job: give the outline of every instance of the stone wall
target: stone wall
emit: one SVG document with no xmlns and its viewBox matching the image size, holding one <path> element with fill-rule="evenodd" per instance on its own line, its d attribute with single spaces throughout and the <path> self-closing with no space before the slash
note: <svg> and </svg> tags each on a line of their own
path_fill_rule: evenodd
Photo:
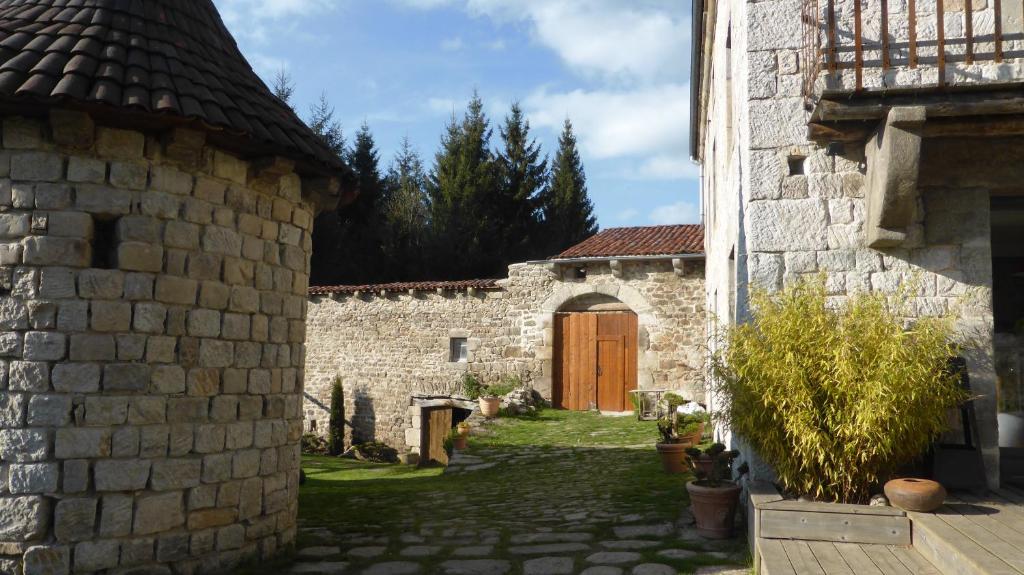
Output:
<svg viewBox="0 0 1024 575">
<path fill-rule="evenodd" d="M 701 376 L 704 337 L 703 260 L 679 262 L 679 274 L 670 261 L 621 261 L 621 271 L 613 274 L 609 261 L 589 263 L 585 279 L 575 279 L 575 268 L 551 268 L 542 264 L 519 264 L 511 266 L 499 289 L 455 292 L 371 293 L 311 296 L 308 325 L 307 387 L 304 407 L 307 430 L 326 431 L 331 383 L 337 376 L 343 380 L 347 419 L 351 422 L 350 441 L 381 440 L 402 450 L 414 446 L 415 437 L 406 442 L 406 430 L 412 426 L 408 410 L 412 393 L 443 394 L 456 390 L 466 370 L 479 374 L 484 382 L 495 382 L 507 374 L 516 374 L 550 399 L 552 366 L 553 314 L 599 295 L 617 300 L 639 315 L 639 387 L 680 389 L 692 398 L 703 399 Z M 449 362 L 449 342 L 452 337 L 468 337 L 469 356 L 466 363 Z"/>
<path fill-rule="evenodd" d="M 737 319 L 743 322 L 748 283 L 775 290 L 808 274 L 825 273 L 831 295 L 839 302 L 848 294 L 866 290 L 893 292 L 913 280 L 920 284 L 911 315 L 921 316 L 955 309 L 961 315 L 960 332 L 973 338 L 974 346 L 968 350 L 973 390 L 985 397 L 977 403 L 989 483 L 998 482 L 995 411 L 995 381 L 992 366 L 991 253 L 989 237 L 989 194 L 1020 181 L 1020 144 L 981 139 L 925 140 L 922 150 L 917 212 L 907 240 L 897 248 L 869 249 L 866 226 L 867 161 L 863 144 L 847 144 L 843 153 L 832 156 L 806 139 L 807 112 L 800 94 L 800 3 L 793 0 L 770 0 L 751 3 L 731 2 L 719 11 L 712 76 L 717 79 L 708 104 L 707 135 L 703 143 L 705 196 L 709 215 L 715 214 L 707 226 L 708 294 L 709 307 L 721 309 L 728 305 L 725 294 L 736 299 Z M 738 149 L 729 157 L 726 172 L 740 176 L 708 179 L 719 167 L 709 162 L 728 140 L 737 142 Z M 756 460 L 752 462 L 753 475 L 771 479 L 771 471 Z M 731 27 L 731 49 L 726 47 L 727 27 Z M 733 105 L 728 118 L 722 108 Z"/>
<path fill-rule="evenodd" d="M 301 198 L 301 181 L 282 160 L 263 170 L 204 144 L 204 134 L 180 129 L 160 135 L 95 126 L 86 114 L 57 111 L 47 121 L 14 117 L 4 118 L 0 162 L 0 507 L 0 572 L 51 573 L 174 573 L 211 572 L 227 569 L 248 558 L 270 555 L 294 539 L 297 503 L 304 325 L 313 207 Z"/>
</svg>

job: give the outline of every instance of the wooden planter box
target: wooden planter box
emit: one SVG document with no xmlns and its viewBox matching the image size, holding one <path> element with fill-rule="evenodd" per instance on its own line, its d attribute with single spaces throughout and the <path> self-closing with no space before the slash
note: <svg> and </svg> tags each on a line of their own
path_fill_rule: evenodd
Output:
<svg viewBox="0 0 1024 575">
<path fill-rule="evenodd" d="M 893 507 L 810 502 L 804 502 L 784 499 L 770 483 L 758 482 L 748 486 L 748 518 L 752 519 L 748 526 L 756 573 L 760 567 L 761 552 L 759 541 L 765 539 L 819 541 L 842 543 L 876 544 L 909 546 L 911 542 L 911 530 L 910 521 L 905 512 Z"/>
</svg>

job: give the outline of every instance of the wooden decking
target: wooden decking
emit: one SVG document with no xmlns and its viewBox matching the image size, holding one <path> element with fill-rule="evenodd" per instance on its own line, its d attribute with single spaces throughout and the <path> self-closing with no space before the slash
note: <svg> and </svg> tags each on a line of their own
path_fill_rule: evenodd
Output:
<svg viewBox="0 0 1024 575">
<path fill-rule="evenodd" d="M 1024 488 L 1009 485 L 983 495 L 964 493 L 951 494 L 942 508 L 932 513 L 907 513 L 911 523 L 912 545 L 863 544 L 787 539 L 757 538 L 761 561 L 761 573 L 772 575 L 793 575 L 802 574 L 825 575 L 841 574 L 850 575 L 1024 575 Z"/>
<path fill-rule="evenodd" d="M 815 541 L 777 540 L 762 539 L 759 543 L 763 560 L 761 566 L 761 575 L 941 575 L 940 571 L 912 547 Z"/>
<path fill-rule="evenodd" d="M 911 513 L 914 546 L 920 553 L 942 567 L 944 573 L 959 574 L 1024 575 L 1024 491 L 1008 486 L 982 496 L 960 493 L 952 494 L 941 509 L 930 514 Z"/>
</svg>

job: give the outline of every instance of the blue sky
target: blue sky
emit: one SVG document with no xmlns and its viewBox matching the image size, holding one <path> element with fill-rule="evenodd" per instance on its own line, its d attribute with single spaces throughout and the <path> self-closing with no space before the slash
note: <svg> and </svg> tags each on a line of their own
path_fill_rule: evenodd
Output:
<svg viewBox="0 0 1024 575">
<path fill-rule="evenodd" d="M 295 105 L 305 118 L 310 105 L 325 92 L 349 138 L 364 120 L 370 125 L 387 166 L 401 139 L 407 135 L 430 167 L 442 131 L 453 110 L 460 115 L 475 89 L 481 94 L 495 130 L 513 101 L 520 100 L 546 153 L 553 154 L 563 119 L 568 115 L 575 124 L 587 173 L 590 193 L 601 227 L 699 222 L 697 169 L 688 161 L 689 0 L 214 0 L 253 67 L 269 84 L 277 70 L 284 66 L 296 83 Z"/>
</svg>

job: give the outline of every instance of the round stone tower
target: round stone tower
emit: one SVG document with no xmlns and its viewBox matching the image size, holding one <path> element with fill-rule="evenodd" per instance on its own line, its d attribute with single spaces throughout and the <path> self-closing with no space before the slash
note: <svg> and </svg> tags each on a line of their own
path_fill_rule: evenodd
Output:
<svg viewBox="0 0 1024 575">
<path fill-rule="evenodd" d="M 271 556 L 294 541 L 297 509 L 306 303 L 313 218 L 349 196 L 340 184 L 349 181 L 344 164 L 254 75 L 209 0 L 89 0 L 0 0 L 0 499 L 0 573 L 220 573 L 246 560 Z"/>
</svg>

